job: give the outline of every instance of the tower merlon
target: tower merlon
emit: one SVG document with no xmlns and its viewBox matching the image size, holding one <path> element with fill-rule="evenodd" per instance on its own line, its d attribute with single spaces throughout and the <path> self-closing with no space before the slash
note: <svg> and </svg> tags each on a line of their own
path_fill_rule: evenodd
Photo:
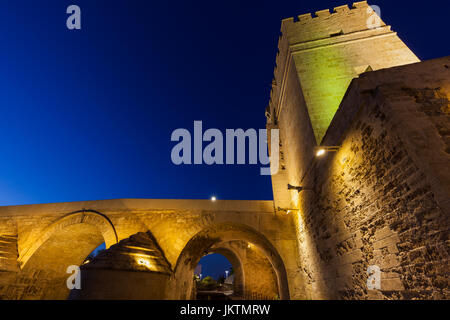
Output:
<svg viewBox="0 0 450 320">
<path fill-rule="evenodd" d="M 312 19 L 311 13 L 306 13 L 308 14 L 304 14 L 298 15 L 298 21 L 302 22 L 307 21 Z"/>
<path fill-rule="evenodd" d="M 349 5 L 344 5 L 336 7 L 333 9 L 333 13 L 346 13 L 351 10 L 350 9 L 348 6 Z"/>
<path fill-rule="evenodd" d="M 360 1 L 358 2 L 354 2 L 352 8 L 352 9 L 355 8 L 367 8 L 369 6 L 367 2 L 368 1 Z"/>
<path fill-rule="evenodd" d="M 329 9 L 325 9 L 317 11 L 313 14 L 309 13 L 302 14 L 295 17 L 290 17 L 282 19 L 282 23 L 291 23 L 306 22 L 308 21 L 326 18 L 330 16 L 342 15 L 346 15 L 350 13 L 354 13 L 356 11 L 365 11 L 366 13 L 370 13 L 370 10 L 367 9 L 370 7 L 366 1 L 361 1 L 359 2 L 354 2 L 352 6 L 344 5 L 335 7 L 330 11 Z"/>
<path fill-rule="evenodd" d="M 315 17 L 318 18 L 324 18 L 330 16 L 330 12 L 329 9 L 323 9 L 325 10 L 316 11 L 315 13 Z"/>
</svg>

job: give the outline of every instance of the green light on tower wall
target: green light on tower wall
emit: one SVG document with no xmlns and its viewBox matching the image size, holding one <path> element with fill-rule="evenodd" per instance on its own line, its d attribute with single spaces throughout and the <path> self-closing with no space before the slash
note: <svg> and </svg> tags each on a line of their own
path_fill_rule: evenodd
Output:
<svg viewBox="0 0 450 320">
<path fill-rule="evenodd" d="M 307 105 L 308 111 L 312 124 L 317 143 L 320 143 L 338 108 L 352 79 L 356 74 L 344 53 L 338 48 L 325 48 L 304 53 L 295 57 L 296 65 L 299 66 L 299 76 Z"/>
</svg>

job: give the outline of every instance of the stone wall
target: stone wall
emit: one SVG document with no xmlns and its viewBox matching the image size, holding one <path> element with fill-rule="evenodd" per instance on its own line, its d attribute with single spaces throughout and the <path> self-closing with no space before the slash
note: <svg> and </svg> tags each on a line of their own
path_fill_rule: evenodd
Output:
<svg viewBox="0 0 450 320">
<path fill-rule="evenodd" d="M 314 186 L 314 191 L 302 191 L 298 198 L 298 211 L 295 215 L 296 226 L 298 235 L 301 272 L 307 297 L 323 299 L 450 299 L 448 277 L 449 271 L 450 156 L 449 152 L 450 124 L 450 57 L 368 73 L 353 81 L 323 140 L 323 145 L 341 146 L 338 152 L 326 154 L 323 158 L 316 158 L 301 184 Z M 381 270 L 381 290 L 369 290 L 367 286 L 367 267 L 377 265 Z"/>
<path fill-rule="evenodd" d="M 116 270 L 109 264 L 99 269 L 86 271 L 90 277 L 97 271 L 105 277 L 118 277 L 116 291 L 121 293 L 120 286 L 126 283 L 122 278 L 130 272 L 130 278 L 154 283 L 154 291 L 142 288 L 143 298 L 156 298 L 167 297 L 181 299 L 191 298 L 193 271 L 198 261 L 213 246 L 232 241 L 241 241 L 247 245 L 251 243 L 261 251 L 269 273 L 263 282 L 271 283 L 267 294 L 273 295 L 273 274 L 280 297 L 286 299 L 290 297 L 288 282 L 292 279 L 297 266 L 294 254 L 296 245 L 295 231 L 290 217 L 275 215 L 273 201 L 176 200 L 121 199 L 117 200 L 93 201 L 22 206 L 0 207 L 0 246 L 5 249 L 0 253 L 0 299 L 66 299 L 70 293 L 65 283 L 68 277 L 67 268 L 73 265 L 79 266 L 98 245 L 105 241 L 108 254 L 123 246 L 123 254 L 111 260 L 115 264 L 120 260 L 156 250 L 141 244 L 129 244 L 138 236 L 150 232 L 161 256 L 167 263 L 163 278 L 155 276 L 162 270 Z M 95 291 L 83 297 L 96 298 L 103 294 L 101 281 L 91 284 Z M 170 280 L 169 290 L 164 294 L 157 287 Z M 154 262 L 156 255 L 147 254 L 151 266 Z M 134 268 L 137 262 L 132 258 Z M 128 298 L 126 294 L 119 298 Z M 119 241 L 121 246 L 115 246 Z"/>
<path fill-rule="evenodd" d="M 246 256 L 243 267 L 245 271 L 245 290 L 246 298 L 257 299 L 266 299 L 270 300 L 275 299 L 279 299 L 280 295 L 278 288 L 277 280 L 274 269 L 272 267 L 268 259 L 261 253 L 257 247 L 251 247 L 246 250 Z"/>
<path fill-rule="evenodd" d="M 291 279 L 291 296 L 300 299 L 353 298 L 433 298 L 447 297 L 448 249 L 448 218 L 450 189 L 448 93 L 449 89 L 448 58 L 418 63 L 419 59 L 373 11 L 366 2 L 355 2 L 352 7 L 343 6 L 283 20 L 269 104 L 266 110 L 267 127 L 280 129 L 280 170 L 272 179 L 275 208 L 280 215 L 290 212 L 297 230 L 298 271 Z M 372 265 L 380 266 L 382 273 L 382 289 L 373 291 L 366 288 L 367 268 Z M 337 151 L 319 159 L 314 157 L 318 144 L 325 146 L 343 146 Z M 286 188 L 288 184 L 314 190 L 301 192 Z M 378 18 L 379 25 L 374 28 L 367 23 Z"/>
</svg>

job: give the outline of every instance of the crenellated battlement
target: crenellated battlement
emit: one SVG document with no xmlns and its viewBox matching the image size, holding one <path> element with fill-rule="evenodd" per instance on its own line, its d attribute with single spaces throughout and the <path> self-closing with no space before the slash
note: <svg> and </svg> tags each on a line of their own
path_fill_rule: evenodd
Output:
<svg viewBox="0 0 450 320">
<path fill-rule="evenodd" d="M 326 38 L 338 35 L 347 34 L 360 31 L 372 29 L 371 22 L 376 14 L 366 1 L 354 2 L 352 6 L 344 5 L 336 7 L 331 10 L 327 9 L 317 11 L 313 14 L 311 13 L 302 14 L 295 17 L 286 18 L 282 20 L 282 25 L 281 30 L 283 34 L 287 35 L 290 44 L 305 42 Z M 379 27 L 386 26 L 377 15 L 380 23 Z"/>
<path fill-rule="evenodd" d="M 317 143 L 320 142 L 330 122 L 340 103 L 351 80 L 366 70 L 374 70 L 420 61 L 398 37 L 381 19 L 373 8 L 365 1 L 356 2 L 351 6 L 345 5 L 304 14 L 282 20 L 281 27 L 281 35 L 279 39 L 274 71 L 274 78 L 270 94 L 268 123 L 276 122 L 279 118 L 284 105 L 289 101 L 286 97 L 291 87 L 285 84 L 294 82 L 294 73 L 301 87 L 303 95 L 300 100 L 304 98 Z"/>
<path fill-rule="evenodd" d="M 327 9 L 317 11 L 313 14 L 307 13 L 288 18 L 282 20 L 281 32 L 279 39 L 274 71 L 274 79 L 273 83 L 278 84 L 278 86 L 273 86 L 270 95 L 270 106 L 277 107 L 272 103 L 276 103 L 279 93 L 276 91 L 281 88 L 282 77 L 285 72 L 286 63 L 290 46 L 300 43 L 316 40 L 336 39 L 337 36 L 346 35 L 353 32 L 368 30 L 367 22 L 371 15 L 375 14 L 366 1 L 355 2 L 350 8 L 347 4 L 335 7 L 331 10 Z M 387 26 L 381 21 L 380 26 Z M 387 32 L 391 32 L 388 27 Z"/>
<path fill-rule="evenodd" d="M 366 1 L 360 1 L 358 2 L 354 2 L 351 8 L 347 5 L 343 5 L 333 8 L 330 13 L 330 9 L 325 9 L 317 11 L 313 14 L 311 13 L 307 13 L 296 16 L 283 19 L 282 18 L 282 22 L 303 22 L 318 18 L 325 18 L 331 15 L 342 14 L 346 14 L 352 11 L 355 11 L 363 9 L 366 10 L 370 7 Z"/>
</svg>

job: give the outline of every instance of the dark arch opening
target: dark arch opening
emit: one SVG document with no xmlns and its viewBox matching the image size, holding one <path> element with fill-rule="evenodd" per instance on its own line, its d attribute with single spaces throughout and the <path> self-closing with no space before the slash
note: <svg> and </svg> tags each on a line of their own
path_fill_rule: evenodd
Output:
<svg viewBox="0 0 450 320">
<path fill-rule="evenodd" d="M 172 296 L 175 299 L 195 299 L 195 294 L 193 288 L 193 278 L 194 270 L 199 260 L 206 254 L 223 248 L 226 243 L 239 243 L 249 250 L 252 254 L 248 266 L 258 266 L 264 263 L 264 268 L 260 271 L 267 276 L 263 284 L 267 284 L 272 281 L 271 285 L 274 283 L 275 288 L 267 293 L 260 294 L 257 292 L 252 292 L 252 299 L 289 299 L 289 292 L 286 272 L 283 261 L 278 253 L 271 243 L 262 234 L 250 227 L 245 225 L 232 223 L 223 223 L 209 227 L 198 233 L 189 241 L 181 253 L 177 261 L 174 274 L 175 284 L 173 287 Z M 257 274 L 253 273 L 252 277 L 257 279 Z M 249 283 L 248 278 L 242 283 Z M 257 282 L 253 280 L 253 285 Z M 252 270 L 248 267 L 247 270 Z"/>
<path fill-rule="evenodd" d="M 234 270 L 232 262 L 228 260 L 226 256 L 219 253 L 210 253 L 201 258 L 194 271 L 196 299 L 199 300 L 228 300 L 230 296 L 234 294 Z"/>
</svg>

